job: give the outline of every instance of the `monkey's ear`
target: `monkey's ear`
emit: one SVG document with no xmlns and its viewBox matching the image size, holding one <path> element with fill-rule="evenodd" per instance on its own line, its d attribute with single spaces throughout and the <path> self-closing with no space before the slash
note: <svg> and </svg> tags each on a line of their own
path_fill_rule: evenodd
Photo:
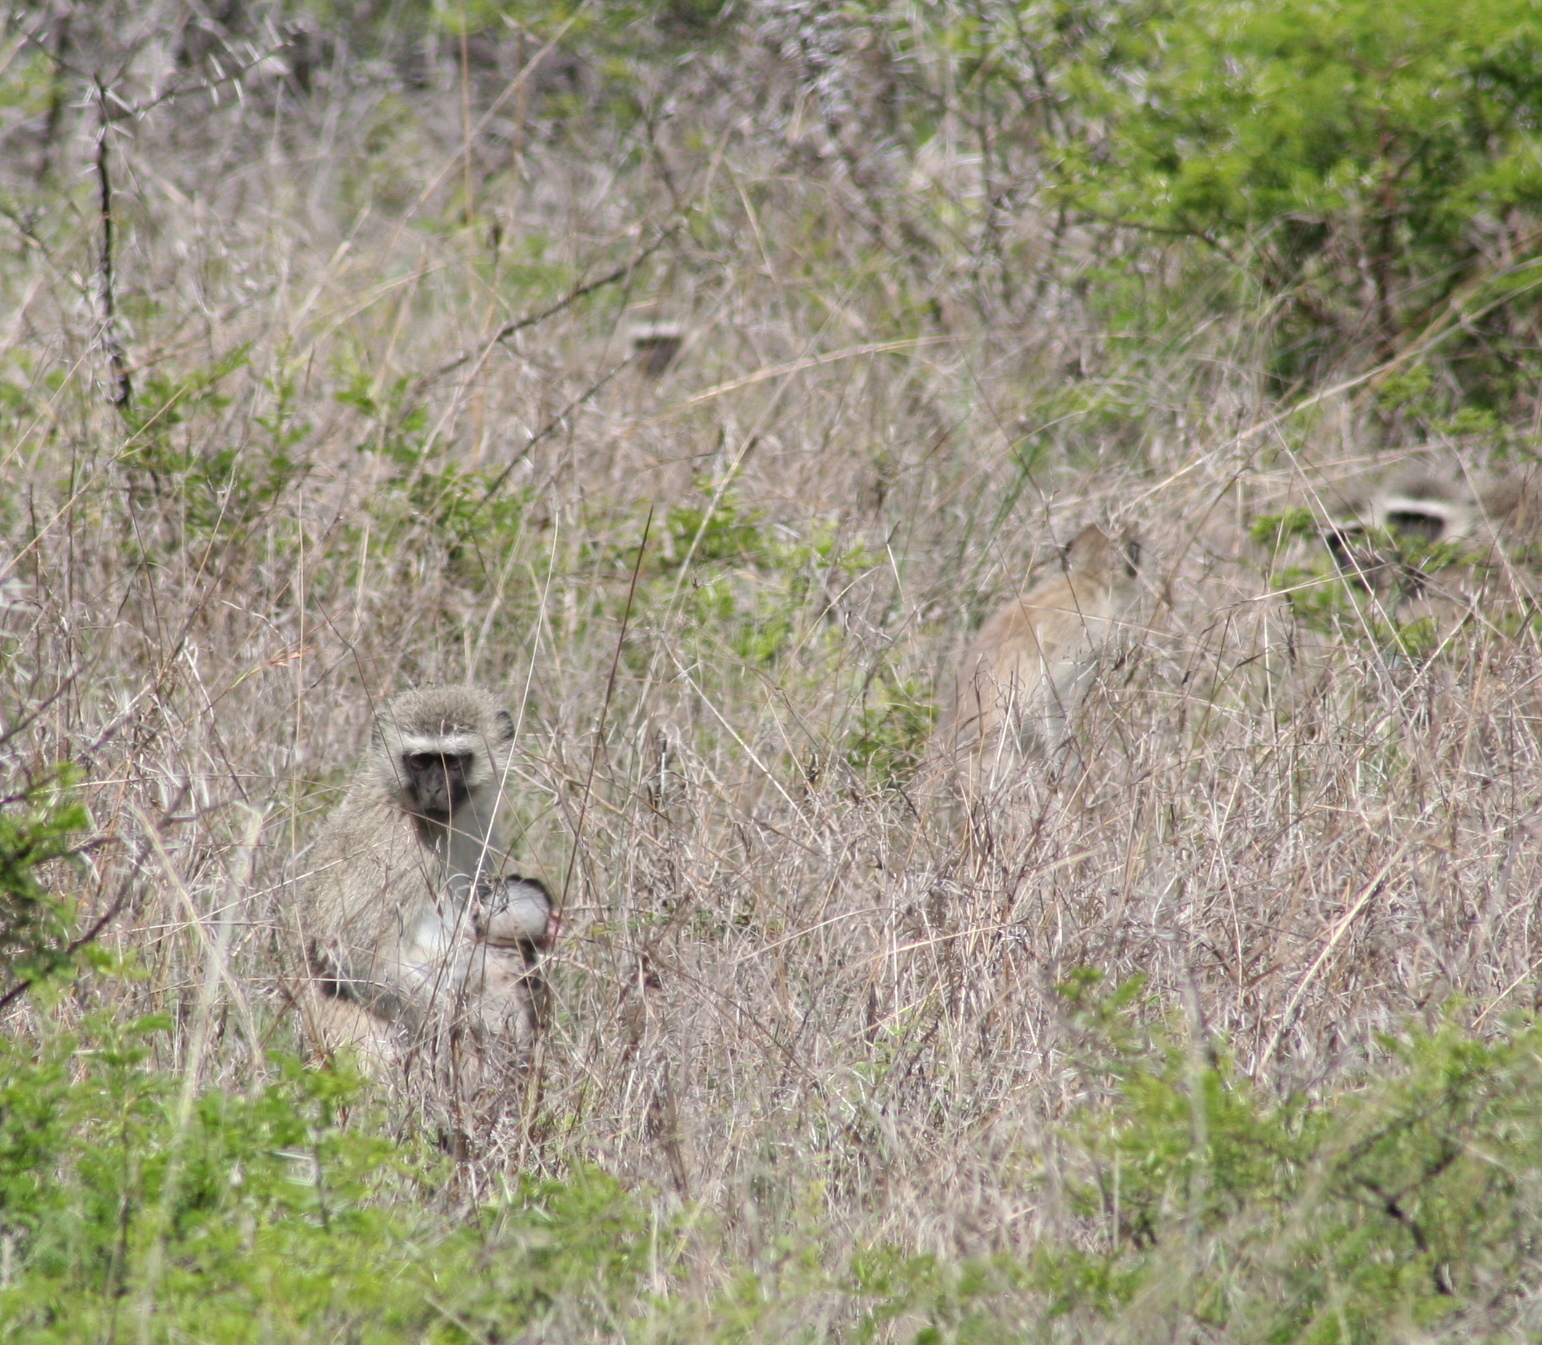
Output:
<svg viewBox="0 0 1542 1345">
<path fill-rule="evenodd" d="M 500 709 L 493 718 L 499 737 L 499 741 L 507 742 L 512 741 L 515 735 L 515 728 L 513 719 L 508 710 Z"/>
</svg>

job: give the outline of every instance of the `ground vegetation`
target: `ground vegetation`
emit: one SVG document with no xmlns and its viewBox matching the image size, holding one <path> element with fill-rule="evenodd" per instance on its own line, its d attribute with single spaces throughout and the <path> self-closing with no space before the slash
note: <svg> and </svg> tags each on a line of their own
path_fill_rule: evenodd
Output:
<svg viewBox="0 0 1542 1345">
<path fill-rule="evenodd" d="M 1441 556 L 1427 557 L 1419 614 L 1345 579 L 1318 538 L 1341 482 L 1430 465 L 1455 476 L 1526 475 L 1538 457 L 1542 26 L 1530 3 L 957 2 L 324 0 L 35 0 L 4 11 L 0 72 L 0 1340 L 1459 1340 L 1536 1334 L 1542 1237 L 1537 1004 L 1542 776 L 1534 549 L 1524 538 L 1439 608 Z M 418 1099 L 303 1060 L 283 916 L 382 699 L 426 680 L 497 689 L 518 725 L 505 831 L 560 907 L 546 1027 L 498 1127 L 465 1152 L 425 1125 Z M 953 666 L 984 617 L 1052 572 L 1059 548 L 1092 521 L 1140 532 L 1141 614 L 1081 707 L 1078 787 L 1030 778 L 1009 805 L 964 821 L 927 794 L 919 768 Z"/>
</svg>

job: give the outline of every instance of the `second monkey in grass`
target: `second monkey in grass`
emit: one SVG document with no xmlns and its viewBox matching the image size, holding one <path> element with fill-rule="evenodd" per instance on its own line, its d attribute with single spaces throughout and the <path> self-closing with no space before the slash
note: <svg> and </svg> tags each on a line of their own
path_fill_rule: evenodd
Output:
<svg viewBox="0 0 1542 1345">
<path fill-rule="evenodd" d="M 1139 541 L 1128 533 L 1115 538 L 1096 525 L 1089 525 L 1065 548 L 1062 572 L 1007 603 L 984 624 L 957 668 L 951 703 L 939 728 L 937 754 L 967 804 L 1019 781 L 1033 765 L 1051 774 L 1078 774 L 1080 764 L 1071 741 L 1077 713 L 1105 655 L 1128 635 L 1138 600 Z"/>
<path fill-rule="evenodd" d="M 1394 475 L 1364 498 L 1352 499 L 1320 532 L 1344 579 L 1386 601 L 1389 610 L 1406 600 L 1435 599 L 1462 617 L 1495 598 L 1507 596 L 1525 606 L 1533 598 L 1535 561 L 1542 511 L 1542 485 L 1534 473 L 1497 477 L 1425 471 Z"/>
</svg>

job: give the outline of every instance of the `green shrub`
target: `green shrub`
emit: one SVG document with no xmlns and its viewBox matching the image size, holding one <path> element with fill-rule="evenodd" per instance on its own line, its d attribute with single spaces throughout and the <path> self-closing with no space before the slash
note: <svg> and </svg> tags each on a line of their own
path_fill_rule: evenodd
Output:
<svg viewBox="0 0 1542 1345">
<path fill-rule="evenodd" d="M 1315 538 L 1321 529 L 1317 519 L 1310 509 L 1296 507 L 1288 509 L 1277 515 L 1261 515 L 1255 518 L 1249 529 L 1250 536 L 1259 545 L 1275 550 L 1282 546 L 1290 539 L 1298 537 Z"/>
<path fill-rule="evenodd" d="M 0 802 L 0 967 L 5 975 L 0 994 L 11 994 L 17 987 L 49 975 L 69 963 L 75 924 L 69 903 L 50 891 L 38 871 L 46 866 L 78 862 L 79 833 L 89 825 L 88 815 L 75 790 L 79 773 L 67 763 Z"/>
<path fill-rule="evenodd" d="M 1487 1041 L 1452 1024 L 1382 1040 L 1385 1061 L 1332 1094 L 1277 1096 L 1248 1082 L 1222 1046 L 1162 1023 L 1136 982 L 1111 990 L 1085 971 L 1062 988 L 1083 1099 L 1046 1153 L 1068 1214 L 1049 1217 L 1031 1255 L 962 1259 L 877 1244 L 842 1250 L 807 1220 L 778 1234 L 775 1265 L 738 1267 L 706 1300 L 672 1272 L 686 1244 L 603 1174 L 581 1167 L 564 1181 L 520 1177 L 498 1200 L 449 1210 L 450 1161 L 423 1140 L 394 1132 L 353 1075 L 275 1056 L 264 1077 L 201 1092 L 184 1112 L 179 1079 L 153 1063 L 171 1023 L 161 1016 L 119 1026 L 100 1013 L 68 1031 L 45 1009 L 40 1040 L 0 1039 L 0 1341 L 71 1341 L 127 1335 L 154 1341 L 481 1341 L 519 1337 L 781 1338 L 782 1327 L 838 1316 L 857 1340 L 974 1341 L 1105 1339 L 1109 1329 L 1234 1341 L 1388 1341 L 1457 1321 L 1501 1333 L 1516 1320 L 1542 1237 L 1542 1028 L 1525 1021 Z"/>
<path fill-rule="evenodd" d="M 881 784 L 894 784 L 912 771 L 920 761 L 932 732 L 937 710 L 929 688 L 918 678 L 900 678 L 888 669 L 870 684 L 856 727 L 846 736 L 845 755 L 849 765 Z"/>
<path fill-rule="evenodd" d="M 277 402 L 273 415 L 254 419 L 266 433 L 267 444 L 255 437 L 237 442 L 231 429 L 217 425 L 217 416 L 233 402 L 231 396 L 219 390 L 229 377 L 249 363 L 249 346 L 240 346 L 208 367 L 180 375 L 159 371 L 146 378 L 126 413 L 131 432 L 118 461 L 130 477 L 135 496 L 174 506 L 168 513 L 180 519 L 193 536 L 239 536 L 309 471 L 297 450 L 310 430 L 293 416 L 294 388 L 287 383 L 269 384 Z"/>
<path fill-rule="evenodd" d="M 800 536 L 768 519 L 763 510 L 744 506 L 731 491 L 718 492 L 706 481 L 696 483 L 700 498 L 672 506 L 657 523 L 640 571 L 636 605 L 638 613 L 657 612 L 676 602 L 694 651 L 712 659 L 727 650 L 738 668 L 770 668 L 781 662 L 795 648 L 807 648 L 821 620 L 829 615 L 830 577 L 856 574 L 876 567 L 878 559 L 859 544 L 844 543 L 834 527 L 815 522 Z M 631 574 L 638 561 L 635 543 L 593 557 L 604 572 L 619 581 Z"/>
<path fill-rule="evenodd" d="M 1327 1098 L 1271 1096 L 1242 1078 L 1222 1047 L 1162 1030 L 1142 1032 L 1133 1023 L 1133 999 L 1104 996 L 1093 977 L 1067 987 L 1073 1016 L 1095 1044 L 1090 1049 L 1108 1091 L 1075 1118 L 1069 1136 L 1087 1165 L 1072 1197 L 1098 1227 L 1097 1250 L 1044 1248 L 1038 1274 L 1059 1313 L 1086 1306 L 1105 1316 L 1135 1310 L 1225 1331 L 1229 1340 L 1388 1340 L 1406 1326 L 1429 1327 L 1460 1307 L 1502 1313 L 1518 1302 L 1529 1251 L 1542 1229 L 1542 1135 L 1531 1121 L 1542 1098 L 1542 1028 L 1528 1022 L 1493 1040 L 1477 1039 L 1452 1024 L 1381 1041 L 1390 1065 Z"/>
<path fill-rule="evenodd" d="M 646 1216 L 608 1177 L 583 1169 L 564 1182 L 519 1178 L 505 1198 L 454 1217 L 435 1211 L 448 1175 L 447 1159 L 422 1142 L 397 1138 L 361 1096 L 359 1078 L 278 1057 L 272 1077 L 240 1089 L 213 1087 L 199 1096 L 184 1123 L 179 1114 L 177 1077 L 154 1069 L 152 1049 L 171 1023 L 154 1017 L 121 1028 L 98 1016 L 76 1032 L 50 1029 L 43 1043 L 0 1041 L 0 1341 L 81 1341 L 125 1336 L 151 1341 L 458 1341 L 509 1338 L 550 1312 L 615 1314 L 630 1309 L 652 1242 Z"/>
<path fill-rule="evenodd" d="M 1459 6 L 1424 0 L 1394 5 L 1290 0 L 1268 5 L 1229 0 L 1182 4 L 1159 0 L 1123 12 L 1065 68 L 1066 103 L 1104 132 L 1066 145 L 1066 197 L 1094 217 L 1129 226 L 1150 238 L 1188 238 L 1235 266 L 1239 279 L 1284 305 L 1276 349 L 1277 372 L 1294 377 L 1315 354 L 1339 356 L 1369 336 L 1384 355 L 1418 329 L 1460 336 L 1449 320 L 1459 310 L 1491 340 L 1508 329 L 1508 314 L 1533 310 L 1538 274 L 1532 253 L 1493 247 L 1498 221 L 1533 219 L 1542 199 L 1537 112 L 1542 103 L 1542 15 L 1526 0 L 1479 0 Z M 1516 376 L 1521 347 L 1488 348 L 1469 331 L 1451 351 L 1469 389 L 1492 394 Z"/>
</svg>

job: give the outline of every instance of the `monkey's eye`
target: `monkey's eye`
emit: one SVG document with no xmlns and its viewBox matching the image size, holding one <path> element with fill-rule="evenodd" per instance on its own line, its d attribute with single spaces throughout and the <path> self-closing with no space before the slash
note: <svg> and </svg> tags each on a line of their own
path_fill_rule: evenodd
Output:
<svg viewBox="0 0 1542 1345">
<path fill-rule="evenodd" d="M 404 754 L 403 761 L 408 773 L 415 776 L 427 771 L 437 770 L 450 774 L 464 774 L 470 769 L 472 758 L 470 754 L 445 754 L 430 752 Z"/>
</svg>

